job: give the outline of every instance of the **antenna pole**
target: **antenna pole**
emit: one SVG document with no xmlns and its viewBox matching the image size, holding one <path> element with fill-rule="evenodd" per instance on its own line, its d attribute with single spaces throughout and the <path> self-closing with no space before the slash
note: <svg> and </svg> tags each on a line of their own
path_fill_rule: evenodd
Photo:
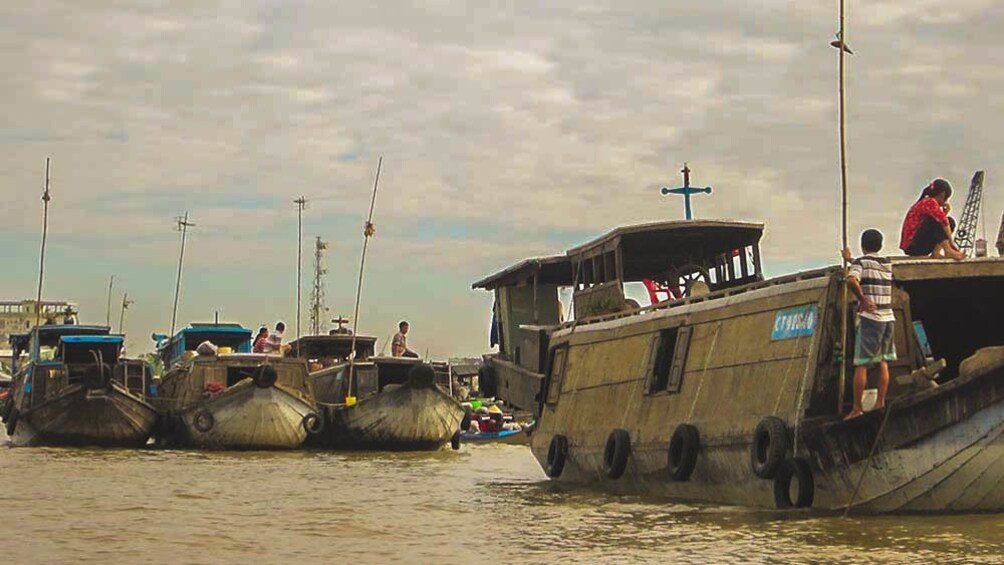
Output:
<svg viewBox="0 0 1004 565">
<path fill-rule="evenodd" d="M 43 205 L 43 228 L 41 244 L 38 285 L 36 304 L 36 326 L 40 325 L 41 319 L 43 281 L 44 275 L 45 254 L 47 237 L 47 229 L 48 209 L 51 198 L 49 189 L 50 181 L 50 158 L 46 157 L 46 164 L 44 184 L 44 189 L 42 197 Z"/>
<path fill-rule="evenodd" d="M 830 44 L 838 49 L 839 128 L 841 187 L 842 270 L 845 281 L 842 287 L 841 310 L 841 324 L 840 361 L 838 397 L 838 414 L 842 414 L 845 397 L 848 314 L 848 305 L 849 299 L 846 281 L 848 266 L 848 262 L 842 250 L 848 249 L 848 198 L 846 152 L 846 130 L 845 71 L 845 55 L 852 52 L 846 44 L 845 9 L 845 0 L 839 0 L 839 30 L 837 40 Z"/>
<path fill-rule="evenodd" d="M 382 166 L 382 156 L 380 156 L 378 161 L 368 218 L 364 228 L 364 242 L 362 250 L 353 319 L 353 330 L 349 361 L 349 371 L 347 395 L 351 396 L 354 376 L 354 366 L 360 305 L 366 256 L 369 240 L 375 233 L 375 227 L 372 222 L 373 218 L 380 174 Z"/>
<path fill-rule="evenodd" d="M 297 205 L 298 215 L 297 264 L 296 279 L 297 283 L 296 300 L 297 304 L 296 321 L 296 329 L 297 349 L 299 349 L 299 341 L 301 330 L 301 320 L 302 304 L 301 300 L 302 290 L 302 213 L 306 205 L 307 201 L 303 195 L 293 201 Z"/>
<path fill-rule="evenodd" d="M 318 235 L 315 240 L 314 269 L 314 276 L 312 293 L 311 298 L 311 333 L 314 335 L 321 335 L 324 328 L 324 324 L 322 320 L 323 313 L 326 309 L 324 305 L 324 276 L 326 273 L 323 251 L 327 249 L 327 244 Z"/>
<path fill-rule="evenodd" d="M 189 222 L 189 213 L 186 211 L 184 216 L 176 218 L 177 230 L 181 232 L 181 240 L 174 301 L 171 326 L 169 337 L 173 337 L 175 331 L 180 292 L 185 246 L 187 235 L 187 228 L 196 226 L 194 223 Z"/>
<path fill-rule="evenodd" d="M 114 275 L 111 275 L 108 289 L 108 293 L 106 309 L 106 326 L 111 327 L 111 304 L 113 288 L 114 280 Z"/>
</svg>

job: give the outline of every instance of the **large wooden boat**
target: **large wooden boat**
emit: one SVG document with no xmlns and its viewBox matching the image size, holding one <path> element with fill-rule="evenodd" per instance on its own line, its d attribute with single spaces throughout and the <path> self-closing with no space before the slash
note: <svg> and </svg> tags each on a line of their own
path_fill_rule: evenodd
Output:
<svg viewBox="0 0 1004 565">
<path fill-rule="evenodd" d="M 166 368 L 153 403 L 164 413 L 163 424 L 156 432 L 158 443 L 167 446 L 188 446 L 213 449 L 292 449 L 300 447 L 310 433 L 320 433 L 323 423 L 309 382 L 306 364 L 300 359 L 248 353 L 251 331 L 238 325 L 222 324 L 192 324 L 167 341 L 162 335 L 158 348 L 164 359 Z M 204 340 L 226 349 L 216 355 L 198 355 L 194 352 Z"/>
<path fill-rule="evenodd" d="M 349 378 L 350 364 L 347 357 L 351 349 L 351 336 L 333 335 L 301 338 L 301 352 L 313 366 L 321 368 L 309 374 L 316 397 L 325 415 L 324 431 L 307 443 L 318 447 L 336 449 L 415 451 L 438 449 L 449 443 L 459 448 L 459 428 L 464 412 L 459 403 L 450 393 L 450 377 L 448 364 L 427 364 L 418 359 L 398 357 L 370 357 L 375 339 L 358 335 L 356 342 L 357 360 L 352 361 L 352 379 Z M 292 342 L 290 352 L 295 355 L 297 342 Z M 346 397 L 354 398 L 355 403 L 346 403 Z"/>
<path fill-rule="evenodd" d="M 2 414 L 12 445 L 138 447 L 146 443 L 157 420 L 157 412 L 143 397 L 141 383 L 138 391 L 129 389 L 130 364 L 119 358 L 124 339 L 119 335 L 111 335 L 108 327 L 67 325 L 42 325 L 35 328 L 28 334 L 10 336 L 13 353 L 12 362 L 15 372 L 12 388 L 3 406 Z M 142 364 L 139 368 L 141 382 L 150 375 Z M 27 362 L 20 363 L 21 353 L 27 353 Z"/>
<path fill-rule="evenodd" d="M 759 248 L 763 225 L 737 222 L 685 221 L 624 227 L 565 253 L 570 277 L 547 279 L 547 294 L 540 292 L 543 271 L 531 261 L 475 284 L 496 291 L 497 298 L 517 298 L 502 314 L 515 312 L 524 318 L 502 319 L 503 340 L 521 344 L 516 363 L 541 359 L 535 392 L 538 418 L 531 449 L 547 474 L 556 480 L 590 484 L 615 491 L 647 492 L 685 500 L 767 507 L 856 508 L 866 512 L 1004 510 L 1004 329 L 999 322 L 1004 312 L 999 290 L 1004 282 L 1004 259 L 957 261 L 894 260 L 897 361 L 890 364 L 892 377 L 886 409 L 844 422 L 851 400 L 851 358 L 840 353 L 843 270 L 833 267 L 763 280 Z M 575 320 L 546 327 L 526 327 L 528 312 L 557 310 L 558 286 L 572 286 Z M 650 292 L 666 291 L 670 298 L 642 308 L 625 299 L 625 284 L 645 281 Z M 853 323 L 846 342 L 853 345 Z"/>
</svg>

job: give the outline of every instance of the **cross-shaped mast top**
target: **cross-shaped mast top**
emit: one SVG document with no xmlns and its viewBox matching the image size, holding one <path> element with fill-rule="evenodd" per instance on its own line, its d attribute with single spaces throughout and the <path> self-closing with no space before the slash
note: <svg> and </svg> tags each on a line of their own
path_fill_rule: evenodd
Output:
<svg viewBox="0 0 1004 565">
<path fill-rule="evenodd" d="M 663 195 L 674 194 L 680 194 L 684 196 L 685 200 L 685 216 L 686 220 L 692 220 L 691 194 L 702 193 L 710 194 L 712 191 L 712 187 L 690 187 L 690 170 L 686 162 L 681 172 L 684 177 L 684 186 L 679 188 L 670 188 L 664 187 L 660 190 Z"/>
</svg>

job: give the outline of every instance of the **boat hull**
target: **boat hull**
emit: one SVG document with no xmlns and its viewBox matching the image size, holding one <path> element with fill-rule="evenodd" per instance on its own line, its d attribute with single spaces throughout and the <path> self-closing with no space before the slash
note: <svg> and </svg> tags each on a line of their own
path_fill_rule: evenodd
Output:
<svg viewBox="0 0 1004 565">
<path fill-rule="evenodd" d="M 431 383 L 426 386 L 407 383 L 397 388 L 390 389 L 362 399 L 354 406 L 323 404 L 326 422 L 325 430 L 318 438 L 317 446 L 333 449 L 407 451 L 437 450 L 448 444 L 458 431 L 464 412 L 458 402 Z"/>
<path fill-rule="evenodd" d="M 465 432 L 461 433 L 460 438 L 461 443 L 475 445 L 497 444 L 520 445 L 529 445 L 531 440 L 531 435 L 525 430 L 509 430 L 498 432 L 487 432 L 473 433 Z"/>
<path fill-rule="evenodd" d="M 806 423 L 800 432 L 797 456 L 808 463 L 814 487 L 812 509 L 843 510 L 849 505 L 861 513 L 924 513 L 1002 511 L 1004 507 L 1004 365 L 975 377 L 963 377 L 939 389 L 920 392 L 889 407 L 891 411 L 880 436 L 885 412 L 873 412 L 847 423 L 836 418 L 824 423 Z M 719 437 L 701 446 L 691 478 L 686 481 L 672 481 L 667 468 L 669 438 L 632 442 L 624 476 L 611 480 L 604 475 L 604 444 L 571 436 L 565 465 L 557 481 L 594 486 L 615 493 L 640 493 L 687 501 L 776 508 L 775 480 L 757 478 L 750 466 L 750 437 Z M 532 453 L 546 471 L 549 447 L 555 434 L 546 429 L 532 435 Z"/>
<path fill-rule="evenodd" d="M 114 382 L 107 389 L 89 390 L 81 385 L 72 385 L 57 396 L 34 408 L 17 414 L 17 420 L 10 438 L 12 446 L 84 446 L 107 447 L 140 447 L 146 444 L 158 419 L 157 411 L 144 401 L 136 397 Z"/>
<path fill-rule="evenodd" d="M 262 389 L 249 380 L 238 384 L 215 396 L 167 417 L 165 429 L 161 431 L 159 441 L 162 445 L 174 447 L 192 447 L 204 449 L 256 450 L 296 449 L 303 444 L 308 434 L 303 422 L 306 415 L 318 413 L 314 407 L 297 396 L 277 385 Z"/>
</svg>

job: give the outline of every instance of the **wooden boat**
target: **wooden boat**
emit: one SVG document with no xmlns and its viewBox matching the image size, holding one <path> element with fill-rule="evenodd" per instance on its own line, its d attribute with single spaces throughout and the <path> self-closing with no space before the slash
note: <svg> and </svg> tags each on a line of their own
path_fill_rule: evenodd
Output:
<svg viewBox="0 0 1004 565">
<path fill-rule="evenodd" d="M 444 378 L 449 382 L 448 367 L 439 371 L 417 359 L 388 357 L 377 357 L 355 363 L 350 395 L 348 362 L 337 363 L 310 375 L 317 398 L 325 414 L 325 429 L 317 438 L 311 438 L 310 444 L 323 448 L 370 450 L 436 450 L 449 443 L 458 448 L 460 422 L 464 414 L 460 404 L 436 381 Z M 346 404 L 346 396 L 357 399 L 356 404 Z"/>
<path fill-rule="evenodd" d="M 158 443 L 165 446 L 186 446 L 214 449 L 292 449 L 300 447 L 310 433 L 320 433 L 323 421 L 316 404 L 303 360 L 248 353 L 251 331 L 238 325 L 222 324 L 193 324 L 169 340 L 161 339 L 158 349 L 165 359 L 166 370 L 153 403 L 164 413 L 164 422 L 156 432 Z M 215 355 L 193 355 L 200 344 L 205 341 L 237 351 Z"/>
<path fill-rule="evenodd" d="M 125 362 L 120 362 L 119 355 L 124 341 L 122 336 L 111 335 L 108 327 L 67 325 L 44 325 L 35 328 L 28 334 L 10 336 L 15 372 L 12 390 L 3 406 L 2 414 L 12 445 L 135 447 L 145 445 L 157 420 L 157 412 L 141 395 L 130 391 L 126 385 Z M 18 362 L 22 352 L 28 352 L 28 361 L 19 366 Z"/>
<path fill-rule="evenodd" d="M 554 480 L 588 484 L 613 491 L 644 492 L 685 500 L 777 508 L 802 507 L 837 509 L 848 506 L 867 512 L 1001 511 L 1004 505 L 1004 361 L 1004 301 L 998 292 L 1004 282 L 1004 259 L 958 261 L 894 260 L 897 361 L 890 363 L 892 377 L 886 409 L 844 422 L 851 400 L 851 360 L 840 353 L 843 270 L 833 267 L 763 280 L 759 247 L 763 225 L 743 222 L 683 221 L 624 227 L 566 253 L 569 278 L 563 279 L 543 263 L 525 262 L 474 285 L 494 291 L 501 306 L 503 343 L 518 344 L 505 354 L 541 384 L 533 391 L 539 415 L 530 447 L 544 470 Z M 537 321 L 558 310 L 558 286 L 572 286 L 575 321 L 545 325 Z M 672 297 L 644 308 L 625 300 L 625 284 L 643 282 L 651 292 L 666 290 Z M 536 387 L 529 377 L 519 386 Z M 847 343 L 854 343 L 851 323 Z"/>
</svg>

